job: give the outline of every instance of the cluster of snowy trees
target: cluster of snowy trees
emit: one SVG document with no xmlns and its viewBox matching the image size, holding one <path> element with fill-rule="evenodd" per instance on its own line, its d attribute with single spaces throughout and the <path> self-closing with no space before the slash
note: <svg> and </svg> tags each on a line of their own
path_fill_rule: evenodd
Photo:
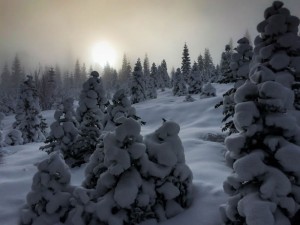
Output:
<svg viewBox="0 0 300 225">
<path fill-rule="evenodd" d="M 172 69 L 172 80 L 168 74 L 167 65 L 164 59 L 158 67 L 154 62 L 151 67 L 147 55 L 142 63 L 138 58 L 133 71 L 125 54 L 122 67 L 119 73 L 108 65 L 104 69 L 102 79 L 97 71 L 91 72 L 91 76 L 83 83 L 80 94 L 78 107 L 75 111 L 72 98 L 65 98 L 61 105 L 57 106 L 50 134 L 46 134 L 46 124 L 41 114 L 39 91 L 31 75 L 20 86 L 17 105 L 15 106 L 16 122 L 4 138 L 1 131 L 4 114 L 0 114 L 0 146 L 45 141 L 46 145 L 41 148 L 49 153 L 49 157 L 38 164 L 38 171 L 33 178 L 32 189 L 27 196 L 27 203 L 21 214 L 21 225 L 42 224 L 64 224 L 68 225 L 99 224 L 112 225 L 135 224 L 155 224 L 177 215 L 192 204 L 192 173 L 185 161 L 184 150 L 179 136 L 180 126 L 174 122 L 166 121 L 157 130 L 143 137 L 141 133 L 141 122 L 132 104 L 157 97 L 157 89 L 172 88 L 174 96 L 186 96 L 186 101 L 193 101 L 191 94 L 198 94 L 203 98 L 215 96 L 216 92 L 212 82 L 232 83 L 233 87 L 224 93 L 223 99 L 216 107 L 223 105 L 224 122 L 223 131 L 228 131 L 229 135 L 225 140 L 227 151 L 225 155 L 226 162 L 233 171 L 224 182 L 224 190 L 229 196 L 227 203 L 221 206 L 222 224 L 227 225 L 289 225 L 298 223 L 296 218 L 300 211 L 300 122 L 299 118 L 300 86 L 300 38 L 298 31 L 300 20 L 283 7 L 283 2 L 276 1 L 264 12 L 264 20 L 256 26 L 259 34 L 254 40 L 254 50 L 248 35 L 238 40 L 235 49 L 232 43 L 225 46 L 225 50 L 222 54 L 220 66 L 214 67 L 208 48 L 191 66 L 188 47 L 184 44 L 181 68 Z M 78 166 L 87 162 L 84 181 L 81 186 L 71 186 L 70 181 L 71 177 L 68 166 Z M 13 74 L 20 73 L 19 61 L 15 60 Z M 47 74 L 52 80 L 54 71 L 50 69 Z M 76 63 L 78 77 L 80 66 Z M 114 93 L 109 103 L 110 93 Z"/>
<path fill-rule="evenodd" d="M 183 48 L 182 59 L 182 63 L 181 68 L 178 68 L 172 72 L 173 96 L 186 96 L 185 101 L 194 101 L 190 94 L 200 94 L 200 98 L 212 97 L 216 95 L 216 89 L 212 86 L 211 82 L 216 82 L 218 79 L 218 73 L 216 68 L 213 63 L 209 50 L 205 49 L 204 59 L 200 53 L 197 62 L 195 61 L 191 67 L 191 62 L 189 54 L 189 50 L 186 43 Z"/>
<path fill-rule="evenodd" d="M 21 225 L 40 224 L 64 224 L 73 225 L 96 224 L 118 225 L 129 224 L 156 224 L 176 215 L 192 204 L 192 173 L 185 161 L 184 150 L 178 134 L 180 130 L 179 124 L 166 120 L 158 129 L 144 137 L 140 134 L 141 126 L 129 101 L 122 89 L 116 92 L 113 98 L 113 105 L 108 106 L 106 121 L 115 125 L 111 132 L 103 132 L 101 124 L 104 115 L 102 111 L 104 104 L 95 105 L 94 100 L 99 103 L 105 103 L 105 96 L 98 73 L 94 71 L 91 77 L 84 83 L 76 115 L 73 109 L 73 99 L 68 99 L 63 103 L 63 108 L 55 112 L 55 121 L 51 126 L 51 132 L 47 144 L 44 148 L 51 152 L 48 158 L 38 164 L 38 171 L 33 178 L 32 189 L 27 196 L 27 203 L 21 214 Z M 76 145 L 72 145 L 75 139 L 79 140 L 84 133 L 84 139 L 89 146 L 82 146 L 86 150 L 74 154 L 89 156 L 89 150 L 94 149 L 86 167 L 85 179 L 82 186 L 73 186 L 69 184 L 71 176 L 67 164 L 71 164 L 67 155 L 75 159 L 73 150 Z M 78 117 L 79 125 L 76 124 L 75 116 Z M 90 126 L 91 122 L 98 126 Z"/>
<path fill-rule="evenodd" d="M 80 65 L 79 60 L 75 62 L 74 73 L 65 72 L 63 73 L 58 65 L 54 66 L 46 66 L 44 69 L 40 66 L 31 73 L 30 74 L 33 78 L 38 95 L 41 109 L 43 110 L 56 109 L 61 104 L 63 99 L 67 97 L 71 97 L 78 98 L 82 83 L 86 80 L 87 74 L 85 64 Z M 5 64 L 2 71 L 0 79 L 0 111 L 8 115 L 16 113 L 16 101 L 13 101 L 18 98 L 19 91 L 19 87 L 26 79 L 25 72 L 18 56 L 16 55 L 10 71 L 8 64 Z"/>
</svg>

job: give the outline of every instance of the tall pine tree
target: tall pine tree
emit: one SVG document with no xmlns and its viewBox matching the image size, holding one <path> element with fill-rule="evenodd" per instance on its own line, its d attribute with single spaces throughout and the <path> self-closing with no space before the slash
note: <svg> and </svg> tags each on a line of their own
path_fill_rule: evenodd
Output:
<svg viewBox="0 0 300 225">
<path fill-rule="evenodd" d="M 189 53 L 189 50 L 186 43 L 184 45 L 182 56 L 181 70 L 182 74 L 183 77 L 185 82 L 188 82 L 189 77 L 191 69 L 191 65 Z"/>
<path fill-rule="evenodd" d="M 294 57 L 290 52 L 294 52 L 300 37 L 297 36 L 299 21 L 297 17 L 291 16 L 289 10 L 283 7 L 283 2 L 275 1 L 272 6 L 266 9 L 264 14 L 265 20 L 258 24 L 257 29 L 260 34 L 255 41 L 254 59 L 251 64 L 249 76 L 250 80 L 238 89 L 234 97 L 236 102 L 234 122 L 239 134 L 229 136 L 225 141 L 228 151 L 226 155 L 228 164 L 232 166 L 233 172 L 224 183 L 224 191 L 231 196 L 227 204 L 222 208 L 224 224 L 245 224 L 249 225 L 278 224 L 290 225 L 292 218 L 300 206 L 300 154 L 300 128 L 294 115 L 289 112 L 293 110 L 294 94 L 291 88 L 294 77 L 288 67 L 295 62 L 299 63 L 299 57 Z"/>
</svg>

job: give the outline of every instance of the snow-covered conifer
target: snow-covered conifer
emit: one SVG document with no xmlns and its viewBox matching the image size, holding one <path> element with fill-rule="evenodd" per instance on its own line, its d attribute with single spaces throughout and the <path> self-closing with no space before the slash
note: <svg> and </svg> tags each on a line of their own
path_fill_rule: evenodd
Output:
<svg viewBox="0 0 300 225">
<path fill-rule="evenodd" d="M 216 76 L 217 75 L 215 69 L 209 49 L 206 48 L 204 53 L 203 64 L 203 75 L 202 73 L 203 81 L 204 83 L 211 82 L 215 82 Z"/>
<path fill-rule="evenodd" d="M 203 86 L 202 90 L 200 94 L 200 98 L 205 98 L 212 97 L 216 96 L 216 90 L 214 86 L 209 82 L 209 83 L 203 85 Z"/>
<path fill-rule="evenodd" d="M 192 173 L 189 167 L 186 165 L 184 151 L 181 141 L 178 135 L 180 130 L 179 124 L 169 121 L 165 121 L 162 126 L 152 133 L 145 136 L 145 141 L 149 162 L 144 158 L 143 165 L 146 165 L 146 177 L 149 176 L 148 181 L 155 185 L 155 202 L 152 207 L 155 214 L 156 219 L 160 222 L 165 220 L 178 214 L 191 205 L 192 197 Z"/>
<path fill-rule="evenodd" d="M 146 100 L 147 97 L 146 92 L 146 84 L 145 79 L 143 73 L 142 66 L 140 60 L 141 59 L 138 59 L 136 64 L 132 75 L 131 92 L 131 100 L 132 104 L 138 103 Z"/>
<path fill-rule="evenodd" d="M 35 85 L 32 76 L 27 76 L 27 78 L 20 86 L 19 92 L 19 96 L 17 102 L 16 114 L 15 118 L 16 120 L 13 126 L 16 129 L 21 130 L 22 136 L 24 143 L 35 142 L 41 142 L 45 140 L 45 124 L 42 117 L 39 103 L 39 99 Z"/>
<path fill-rule="evenodd" d="M 73 167 L 81 164 L 85 162 L 94 151 L 99 140 L 103 127 L 104 113 L 107 102 L 105 91 L 102 82 L 101 78 L 99 78 L 99 74 L 97 71 L 93 71 L 89 79 L 83 84 L 83 88 L 81 92 L 79 102 L 79 106 L 77 109 L 77 120 L 79 123 L 79 133 L 80 135 L 71 151 L 71 157 L 73 162 L 68 164 Z"/>
<path fill-rule="evenodd" d="M 189 53 L 189 50 L 186 43 L 184 45 L 182 56 L 182 60 L 181 67 L 182 75 L 184 79 L 185 82 L 188 82 L 190 74 L 191 69 L 191 65 Z"/>
<path fill-rule="evenodd" d="M 183 96 L 187 94 L 187 89 L 185 84 L 184 79 L 181 72 L 180 68 L 177 68 L 177 69 L 174 75 L 173 84 L 173 95 L 176 96 Z"/>
<path fill-rule="evenodd" d="M 160 64 L 157 68 L 157 88 L 161 89 L 161 91 L 165 91 L 165 88 L 163 76 L 163 69 Z"/>
<path fill-rule="evenodd" d="M 154 81 L 155 88 L 158 88 L 159 84 L 157 83 L 159 82 L 158 75 L 158 70 L 155 63 L 153 63 L 151 67 L 150 76 Z"/>
<path fill-rule="evenodd" d="M 71 174 L 60 153 L 56 152 L 50 155 L 50 158 L 45 159 L 37 165 L 38 172 L 34 175 L 31 190 L 27 196 L 27 202 L 25 208 L 21 212 L 21 218 L 20 225 L 36 225 L 40 224 L 47 225 L 59 224 L 63 224 L 70 206 L 69 200 L 71 196 L 70 192 L 72 190 L 70 183 Z"/>
<path fill-rule="evenodd" d="M 123 56 L 122 66 L 120 71 L 118 75 L 118 79 L 120 87 L 120 88 L 125 89 L 126 93 L 129 94 L 130 92 L 130 87 L 129 82 L 130 84 L 130 79 L 132 71 L 132 69 L 130 65 L 129 61 L 125 53 Z"/>
<path fill-rule="evenodd" d="M 148 96 L 150 99 L 154 99 L 157 98 L 157 85 L 158 87 L 157 80 L 157 69 L 155 63 L 153 63 L 151 67 L 150 76 L 149 74 L 148 89 Z"/>
<path fill-rule="evenodd" d="M 123 224 L 138 224 L 145 221 L 155 219 L 152 207 L 155 202 L 155 196 L 154 183 L 144 178 L 142 172 L 146 169 L 142 161 L 143 159 L 147 159 L 146 151 L 146 147 L 140 134 L 141 128 L 138 122 L 131 118 L 123 118 L 122 124 L 116 128 L 115 132 L 107 134 L 104 138 L 104 145 L 103 149 L 104 153 L 104 157 L 103 161 L 106 168 L 100 175 L 96 185 L 96 193 L 98 197 L 98 201 L 96 204 L 96 215 L 101 222 L 108 225 Z"/>
<path fill-rule="evenodd" d="M 227 204 L 222 207 L 222 212 L 224 224 L 245 224 L 250 225 L 277 224 L 290 225 L 292 219 L 300 205 L 300 156 L 300 128 L 295 118 L 289 111 L 293 109 L 294 95 L 291 86 L 294 78 L 287 68 L 294 62 L 295 58 L 288 55 L 289 50 L 295 47 L 297 39 L 295 35 L 298 31 L 299 19 L 291 15 L 288 9 L 284 8 L 282 2 L 275 1 L 272 6 L 266 9 L 264 14 L 265 20 L 258 25 L 258 30 L 261 34 L 255 40 L 254 61 L 250 68 L 250 81 L 246 81 L 244 85 L 238 88 L 234 97 L 236 102 L 234 119 L 234 123 L 239 132 L 226 138 L 225 143 L 228 150 L 227 155 L 228 163 L 232 164 L 233 172 L 224 183 L 224 190 L 230 197 Z"/>
<path fill-rule="evenodd" d="M 78 137 L 78 123 L 76 120 L 76 115 L 73 106 L 73 98 L 68 98 L 63 101 L 63 108 L 55 111 L 54 116 L 55 121 L 50 125 L 51 131 L 45 142 L 47 144 L 39 149 L 45 150 L 48 154 L 54 151 L 61 151 L 61 152 L 66 160 L 70 158 L 71 150 Z"/>
<path fill-rule="evenodd" d="M 109 105 L 107 109 L 107 113 L 105 119 L 104 129 L 107 130 L 114 130 L 116 126 L 120 125 L 119 124 L 118 120 L 122 117 L 128 118 L 130 117 L 136 119 L 138 119 L 135 108 L 132 106 L 130 101 L 126 95 L 126 93 L 124 89 L 119 89 L 121 90 L 116 91 L 112 99 L 112 105 Z"/>
<path fill-rule="evenodd" d="M 233 50 L 229 44 L 228 43 L 225 47 L 225 51 L 221 53 L 221 60 L 220 64 L 221 76 L 218 81 L 218 82 L 223 83 L 225 83 L 221 81 L 227 77 L 228 77 L 228 74 L 230 70 L 231 72 L 230 66 Z"/>
<path fill-rule="evenodd" d="M 171 88 L 171 82 L 167 69 L 167 65 L 165 60 L 164 59 L 161 63 L 161 75 L 163 82 L 165 88 Z"/>
<path fill-rule="evenodd" d="M 149 88 L 151 87 L 150 80 L 150 70 L 149 59 L 146 53 L 143 63 L 143 72 L 145 83 L 146 97 L 149 98 L 150 98 L 150 92 Z"/>
<path fill-rule="evenodd" d="M 151 222 L 152 225 L 174 216 L 181 212 L 191 204 L 192 179 L 192 175 L 191 171 L 185 163 L 185 158 L 182 144 L 178 135 L 180 129 L 177 123 L 169 122 L 165 122 L 161 127 L 151 134 L 147 135 L 144 142 L 140 133 L 141 129 L 139 123 L 131 118 L 124 118 L 120 119 L 120 124 L 113 133 L 109 133 L 104 136 L 103 143 L 98 146 L 99 148 L 94 152 L 86 169 L 86 178 L 83 184 L 86 188 L 95 189 L 96 209 L 94 215 L 101 223 L 110 225 L 119 224 L 138 224 L 144 222 Z"/>
<path fill-rule="evenodd" d="M 191 70 L 190 75 L 187 82 L 189 86 L 188 89 L 188 93 L 191 94 L 199 94 L 201 91 L 202 83 L 201 81 L 199 68 L 196 62 L 195 61 Z"/>
<path fill-rule="evenodd" d="M 218 82 L 223 83 L 234 83 L 234 86 L 227 91 L 223 95 L 223 100 L 215 106 L 217 108 L 223 104 L 223 113 L 224 117 L 222 121 L 225 123 L 221 131 L 229 130 L 229 135 L 232 133 L 236 133 L 237 131 L 235 127 L 232 119 L 234 115 L 234 106 L 235 108 L 234 96 L 236 89 L 242 85 L 248 77 L 249 71 L 249 65 L 252 59 L 253 51 L 248 39 L 244 37 L 237 41 L 238 45 L 234 50 L 236 50 L 232 54 L 230 65 L 230 69 L 224 73 L 225 77 Z"/>
</svg>

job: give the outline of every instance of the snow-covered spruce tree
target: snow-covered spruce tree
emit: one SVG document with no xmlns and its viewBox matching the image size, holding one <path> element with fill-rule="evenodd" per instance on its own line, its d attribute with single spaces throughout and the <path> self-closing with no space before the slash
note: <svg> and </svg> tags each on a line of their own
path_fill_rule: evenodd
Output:
<svg viewBox="0 0 300 225">
<path fill-rule="evenodd" d="M 266 9 L 264 14 L 265 20 L 258 25 L 258 30 L 261 34 L 257 37 L 255 42 L 254 61 L 250 68 L 249 80 L 237 90 L 235 96 L 235 108 L 234 123 L 239 132 L 226 138 L 225 143 L 228 150 L 227 159 L 233 168 L 233 172 L 224 183 L 224 191 L 231 196 L 227 203 L 221 209 L 224 224 L 237 225 L 245 224 L 250 225 L 277 224 L 290 225 L 293 217 L 300 206 L 300 151 L 300 128 L 290 110 L 293 110 L 294 94 L 291 88 L 294 78 L 286 67 L 295 62 L 295 58 L 289 57 L 287 53 L 289 49 L 295 47 L 295 39 L 291 38 L 298 30 L 299 20 L 290 14 L 288 10 L 284 8 L 282 2 L 275 1 L 272 6 Z"/>
<path fill-rule="evenodd" d="M 122 124 L 116 128 L 115 132 L 107 134 L 104 138 L 103 146 L 93 153 L 93 157 L 88 165 L 87 172 L 90 165 L 94 168 L 88 172 L 84 185 L 91 188 L 95 188 L 95 198 L 97 199 L 95 215 L 92 222 L 111 225 L 120 224 L 139 224 L 143 222 L 151 222 L 151 224 L 165 220 L 178 214 L 191 204 L 191 189 L 192 175 L 190 170 L 185 164 L 182 145 L 178 136 L 179 128 L 177 124 L 171 122 L 167 122 L 152 134 L 148 135 L 145 141 L 146 145 L 143 143 L 143 139 L 140 133 L 140 126 L 134 119 L 123 117 Z"/>
<path fill-rule="evenodd" d="M 223 95 L 223 100 L 215 106 L 217 108 L 223 104 L 223 114 L 224 116 L 222 120 L 224 124 L 221 131 L 229 131 L 229 135 L 237 132 L 232 119 L 234 115 L 235 102 L 234 101 L 234 96 L 236 89 L 242 85 L 248 79 L 249 69 L 249 65 L 252 59 L 253 51 L 248 39 L 244 37 L 237 41 L 238 45 L 234 50 L 236 50 L 232 54 L 230 65 L 230 69 L 226 72 L 224 77 L 218 82 L 223 83 L 234 83 L 234 86 L 227 91 Z"/>
<path fill-rule="evenodd" d="M 157 85 L 158 87 L 157 80 L 157 69 L 155 63 L 153 63 L 151 67 L 150 76 L 149 74 L 148 91 L 148 96 L 150 99 L 154 99 L 157 98 Z"/>
<path fill-rule="evenodd" d="M 120 87 L 120 88 L 125 89 L 126 93 L 129 94 L 130 92 L 130 81 L 131 77 L 132 69 L 130 65 L 130 63 L 125 53 L 123 56 L 122 66 L 120 71 L 118 75 L 118 79 Z"/>
<path fill-rule="evenodd" d="M 196 62 L 195 61 L 191 70 L 189 78 L 187 83 L 189 84 L 188 91 L 189 94 L 199 94 L 201 91 L 202 83 L 200 79 L 200 73 L 199 68 Z"/>
<path fill-rule="evenodd" d="M 200 94 L 200 98 L 203 99 L 201 98 L 215 97 L 216 95 L 216 90 L 214 86 L 209 82 L 209 83 L 203 85 L 202 90 Z"/>
<path fill-rule="evenodd" d="M 79 123 L 79 136 L 70 153 L 69 158 L 67 162 L 71 167 L 78 166 L 87 161 L 89 157 L 94 151 L 99 140 L 103 127 L 104 114 L 105 110 L 105 106 L 107 102 L 105 91 L 103 86 L 102 81 L 97 71 L 92 71 L 89 79 L 83 84 L 83 88 L 81 92 L 79 102 L 79 106 L 77 109 L 77 120 Z"/>
<path fill-rule="evenodd" d="M 150 89 L 149 91 L 150 85 L 150 70 L 149 59 L 146 53 L 143 63 L 143 73 L 145 81 L 145 85 L 146 95 L 147 98 L 150 98 Z"/>
<path fill-rule="evenodd" d="M 111 131 L 115 129 L 119 125 L 118 119 L 122 117 L 128 118 L 130 117 L 138 120 L 140 118 L 136 116 L 136 112 L 135 108 L 131 105 L 130 100 L 127 98 L 126 93 L 124 89 L 119 89 L 121 90 L 116 91 L 112 99 L 112 105 L 109 105 L 107 109 L 107 113 L 105 117 L 105 120 L 104 129 L 107 130 Z"/>
<path fill-rule="evenodd" d="M 13 128 L 17 129 L 21 131 L 24 143 L 35 142 L 41 142 L 45 140 L 45 136 L 46 132 L 45 130 L 46 126 L 43 120 L 39 103 L 39 99 L 35 85 L 32 76 L 27 76 L 27 79 L 20 85 L 19 92 L 19 96 L 17 102 L 16 114 L 15 118 L 16 120 L 14 124 L 13 123 Z"/>
<path fill-rule="evenodd" d="M 96 184 L 96 193 L 98 201 L 96 204 L 96 215 L 99 223 L 108 225 L 137 224 L 149 220 L 154 220 L 155 216 L 152 207 L 155 202 L 156 198 L 153 182 L 144 177 L 142 172 L 147 168 L 141 159 L 147 160 L 146 147 L 140 134 L 140 124 L 135 120 L 131 118 L 123 118 L 122 124 L 116 128 L 115 132 L 107 134 L 104 138 L 104 159 L 102 159 L 106 169 L 100 168 L 101 173 Z M 101 163 L 99 163 L 97 169 L 99 169 Z"/>
<path fill-rule="evenodd" d="M 63 108 L 55 111 L 54 116 L 55 121 L 50 125 L 51 131 L 45 142 L 47 144 L 39 149 L 44 150 L 49 153 L 56 151 L 61 151 L 65 159 L 70 158 L 70 153 L 73 146 L 76 142 L 79 135 L 78 128 L 78 123 L 76 119 L 76 115 L 73 106 L 73 102 L 74 102 L 73 98 L 68 98 L 63 101 Z"/>
<path fill-rule="evenodd" d="M 160 64 L 157 68 L 157 88 L 160 89 L 162 90 L 160 91 L 165 91 L 165 86 L 163 78 L 163 69 Z"/>
<path fill-rule="evenodd" d="M 163 82 L 165 88 L 171 88 L 171 82 L 167 69 L 167 65 L 165 60 L 162 60 L 161 65 L 161 75 Z"/>
<path fill-rule="evenodd" d="M 228 43 L 225 47 L 225 51 L 221 53 L 221 60 L 220 64 L 221 76 L 218 81 L 218 82 L 223 83 L 225 83 L 221 81 L 227 77 L 228 77 L 229 70 L 230 72 L 231 70 L 230 66 L 233 50 L 231 48 L 231 47 Z"/>
<path fill-rule="evenodd" d="M 152 185 L 155 184 L 155 191 L 156 197 L 154 205 L 152 207 L 155 213 L 157 221 L 161 222 L 178 214 L 191 205 L 192 197 L 192 172 L 185 162 L 184 150 L 180 139 L 178 135 L 180 130 L 179 124 L 169 121 L 165 121 L 162 126 L 152 133 L 145 136 L 146 150 L 150 161 L 146 158 L 142 158 L 142 165 L 146 165 L 146 175 L 148 181 L 151 181 Z"/>
<path fill-rule="evenodd" d="M 131 100 L 132 104 L 138 103 L 146 100 L 147 97 L 146 92 L 146 84 L 145 79 L 143 73 L 142 66 L 140 60 L 141 59 L 138 59 L 136 64 L 135 65 L 134 70 L 132 74 L 131 89 Z"/>
<path fill-rule="evenodd" d="M 50 158 L 45 159 L 37 165 L 38 172 L 34 175 L 31 190 L 27 196 L 27 201 L 26 206 L 22 209 L 21 214 L 21 218 L 20 225 L 36 225 L 40 224 L 47 225 L 59 224 L 63 224 L 70 206 L 69 201 L 71 194 L 70 194 L 72 189 L 70 183 L 71 174 L 60 153 L 56 152 L 50 155 Z"/>
<path fill-rule="evenodd" d="M 206 48 L 204 53 L 203 64 L 203 82 L 205 83 L 210 82 L 214 82 L 216 77 L 216 73 L 214 64 L 213 63 L 211 55 L 209 49 Z"/>
<path fill-rule="evenodd" d="M 185 42 L 182 55 L 182 60 L 181 67 L 182 75 L 184 79 L 185 82 L 188 82 L 189 80 L 190 73 L 191 69 L 191 65 L 189 53 L 189 50 L 186 44 Z"/>
<path fill-rule="evenodd" d="M 201 79 L 202 83 L 204 81 L 203 77 L 204 71 L 204 60 L 202 55 L 200 54 L 197 59 L 197 63 L 199 71 L 201 74 Z"/>
<path fill-rule="evenodd" d="M 151 67 L 150 76 L 152 79 L 153 77 L 155 88 L 157 89 L 159 85 L 158 82 L 159 82 L 158 75 L 158 70 L 155 63 L 153 63 Z"/>
<path fill-rule="evenodd" d="M 177 69 L 174 75 L 173 84 L 173 95 L 176 96 L 183 96 L 187 94 L 187 89 L 185 84 L 184 79 L 181 72 L 180 68 L 177 68 Z"/>
</svg>

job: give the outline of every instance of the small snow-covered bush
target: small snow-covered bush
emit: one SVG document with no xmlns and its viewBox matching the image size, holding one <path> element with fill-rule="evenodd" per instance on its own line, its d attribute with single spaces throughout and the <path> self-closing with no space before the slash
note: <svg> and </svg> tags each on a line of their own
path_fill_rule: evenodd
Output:
<svg viewBox="0 0 300 225">
<path fill-rule="evenodd" d="M 44 160 L 37 165 L 38 172 L 34 175 L 31 190 L 27 196 L 27 201 L 26 206 L 22 209 L 21 214 L 21 225 L 44 225 L 63 224 L 66 218 L 67 214 L 70 209 L 70 200 L 72 189 L 70 185 L 70 172 L 62 157 L 59 152 L 55 152 L 50 155 L 50 157 Z"/>
<path fill-rule="evenodd" d="M 193 102 L 196 100 L 189 94 L 187 95 L 186 96 L 184 102 Z"/>
<path fill-rule="evenodd" d="M 4 145 L 13 146 L 17 145 L 21 145 L 25 142 L 23 140 L 21 131 L 20 131 L 16 129 L 13 129 L 7 133 L 5 137 L 4 144 Z"/>
<path fill-rule="evenodd" d="M 202 99 L 203 98 L 215 97 L 216 95 L 216 90 L 214 86 L 210 83 L 206 83 L 208 84 L 204 84 L 202 90 L 200 94 L 200 98 Z"/>
</svg>

